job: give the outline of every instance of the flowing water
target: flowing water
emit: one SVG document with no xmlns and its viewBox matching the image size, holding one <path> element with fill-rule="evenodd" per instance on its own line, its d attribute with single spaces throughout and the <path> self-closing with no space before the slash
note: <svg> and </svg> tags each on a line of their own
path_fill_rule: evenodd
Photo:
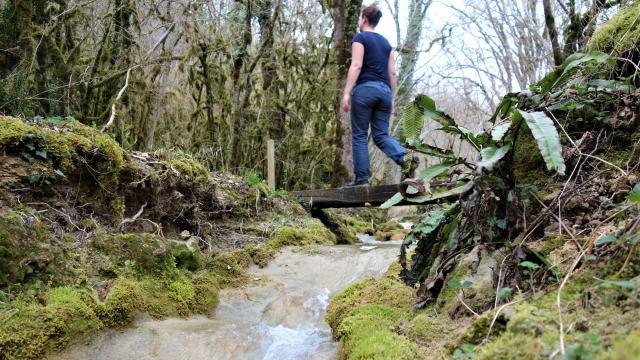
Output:
<svg viewBox="0 0 640 360">
<path fill-rule="evenodd" d="M 250 272 L 255 283 L 245 289 L 225 289 L 220 292 L 220 303 L 213 318 L 196 317 L 185 320 L 175 319 L 156 321 L 142 317 L 138 319 L 132 328 L 121 331 L 108 330 L 95 338 L 88 344 L 76 346 L 53 357 L 60 360 L 91 359 L 133 359 L 137 360 L 156 359 L 278 359 L 336 359 L 339 345 L 332 340 L 331 331 L 323 319 L 331 295 L 355 281 L 364 277 L 382 275 L 398 254 L 399 242 L 377 242 L 366 236 L 360 236 L 363 244 L 357 245 L 322 247 L 312 252 L 296 252 L 294 248 L 283 251 L 264 269 L 252 268 Z"/>
</svg>

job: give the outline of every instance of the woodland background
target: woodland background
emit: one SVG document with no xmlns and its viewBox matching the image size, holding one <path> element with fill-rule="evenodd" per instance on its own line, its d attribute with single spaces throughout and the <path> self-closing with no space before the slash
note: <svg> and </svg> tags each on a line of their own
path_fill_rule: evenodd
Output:
<svg viewBox="0 0 640 360">
<path fill-rule="evenodd" d="M 277 186 L 288 190 L 339 183 L 350 175 L 350 140 L 348 116 L 337 107 L 350 59 L 350 42 L 356 30 L 362 0 L 217 0 L 8 0 L 0 2 L 0 113 L 28 118 L 71 117 L 110 133 L 124 148 L 145 151 L 168 151 L 203 161 L 213 170 L 266 175 L 266 140 L 276 140 Z M 483 122 L 505 93 L 524 89 L 574 52 L 584 48 L 596 26 L 608 18 L 625 0 L 450 0 L 434 6 L 434 0 L 386 0 L 379 3 L 387 17 L 392 17 L 397 30 L 396 55 L 400 87 L 391 132 L 402 139 L 400 121 L 403 107 L 419 92 L 428 93 L 442 108 L 471 130 L 483 130 Z M 391 181 L 395 170 L 377 150 L 372 150 L 374 175 L 381 181 Z M 429 138 L 435 144 L 465 153 L 464 145 L 445 135 Z M 436 25 L 430 19 L 446 17 Z"/>
</svg>

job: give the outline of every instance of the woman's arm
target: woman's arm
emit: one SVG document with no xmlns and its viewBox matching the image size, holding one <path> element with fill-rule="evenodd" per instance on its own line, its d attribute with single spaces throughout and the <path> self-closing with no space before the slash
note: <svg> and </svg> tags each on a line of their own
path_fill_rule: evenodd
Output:
<svg viewBox="0 0 640 360">
<path fill-rule="evenodd" d="M 351 93 L 361 71 L 364 53 L 364 44 L 357 42 L 353 42 L 352 47 L 352 58 L 343 95 L 342 102 L 342 109 L 346 112 L 350 112 L 350 101 Z"/>
<path fill-rule="evenodd" d="M 394 54 L 393 49 L 390 53 L 388 67 L 388 73 L 391 85 L 392 95 L 392 113 L 396 112 L 395 111 L 395 98 L 397 90 L 397 84 L 396 71 Z"/>
</svg>

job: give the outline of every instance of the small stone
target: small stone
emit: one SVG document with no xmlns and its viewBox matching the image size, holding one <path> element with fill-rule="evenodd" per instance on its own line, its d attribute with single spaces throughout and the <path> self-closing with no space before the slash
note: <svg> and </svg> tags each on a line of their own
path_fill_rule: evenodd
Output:
<svg viewBox="0 0 640 360">
<path fill-rule="evenodd" d="M 180 233 L 180 237 L 185 240 L 189 238 L 191 235 L 189 231 L 188 230 L 184 230 Z"/>
</svg>

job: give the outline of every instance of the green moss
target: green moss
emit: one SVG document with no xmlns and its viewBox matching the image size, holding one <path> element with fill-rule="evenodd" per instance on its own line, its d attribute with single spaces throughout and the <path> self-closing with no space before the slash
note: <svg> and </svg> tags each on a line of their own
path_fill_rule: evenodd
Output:
<svg viewBox="0 0 640 360">
<path fill-rule="evenodd" d="M 94 296 L 89 290 L 67 287 L 55 288 L 47 295 L 47 305 L 16 303 L 4 322 L 0 322 L 0 353 L 8 359 L 42 359 L 47 352 L 55 349 L 59 349 L 71 342 L 81 340 L 88 334 L 103 327 L 95 311 L 99 308 Z"/>
<path fill-rule="evenodd" d="M 447 324 L 448 320 L 441 316 L 433 317 L 425 312 L 423 312 L 414 317 L 409 323 L 408 332 L 408 337 L 413 340 L 421 342 L 429 342 L 441 337 L 448 332 Z"/>
<path fill-rule="evenodd" d="M 39 150 L 43 150 L 46 154 L 46 160 L 42 158 L 49 167 L 48 175 L 53 176 L 53 170 L 62 169 L 65 173 L 74 171 L 78 164 L 90 164 L 94 175 L 101 182 L 103 187 L 117 184 L 119 172 L 123 169 L 125 158 L 124 152 L 115 140 L 97 130 L 74 121 L 64 123 L 58 128 L 50 128 L 40 125 L 30 125 L 19 119 L 8 117 L 0 117 L 0 148 L 19 153 L 23 152 L 29 146 L 34 146 Z"/>
<path fill-rule="evenodd" d="M 327 311 L 325 319 L 332 329 L 336 331 L 343 319 L 356 307 L 370 304 L 385 305 L 401 311 L 410 312 L 414 298 L 412 289 L 397 280 L 385 277 L 381 279 L 366 279 L 356 282 L 344 289 L 333 297 Z"/>
<path fill-rule="evenodd" d="M 195 246 L 192 250 L 184 243 L 180 243 L 176 244 L 174 243 L 171 248 L 171 252 L 175 260 L 176 266 L 177 268 L 184 269 L 191 271 L 196 271 L 202 269 L 204 263 L 204 259 L 199 247 Z"/>
<path fill-rule="evenodd" d="M 267 246 L 250 244 L 245 246 L 245 250 L 250 256 L 254 264 L 262 268 L 266 266 L 275 256 L 275 250 Z"/>
<path fill-rule="evenodd" d="M 144 296 L 149 296 L 149 294 L 144 294 L 141 289 L 135 281 L 130 279 L 118 279 L 112 286 L 104 303 L 104 310 L 101 314 L 101 318 L 105 325 L 109 327 L 123 327 L 131 323 L 138 311 L 142 306 Z"/>
<path fill-rule="evenodd" d="M 25 285 L 34 281 L 48 282 L 55 285 L 70 279 L 73 275 L 73 262 L 65 251 L 66 240 L 60 241 L 53 238 L 45 224 L 34 218 L 24 219 L 15 212 L 0 213 L 0 286 L 9 285 Z"/>
<path fill-rule="evenodd" d="M 518 184 L 542 184 L 548 177 L 544 160 L 541 155 L 536 141 L 526 123 L 522 122 L 521 127 L 518 132 L 518 136 L 514 146 L 513 155 L 513 172 Z"/>
<path fill-rule="evenodd" d="M 381 330 L 377 329 L 367 333 L 359 333 L 347 340 L 343 346 L 341 353 L 345 359 L 353 360 L 360 359 L 366 359 L 413 360 L 419 358 L 417 346 L 404 337 L 388 330 Z"/>
<path fill-rule="evenodd" d="M 182 159 L 175 159 L 163 161 L 163 163 L 167 169 L 167 174 L 173 174 L 177 171 L 179 175 L 182 175 L 201 183 L 208 183 L 212 181 L 212 179 L 208 171 L 205 166 L 194 160 L 181 158 Z"/>
<path fill-rule="evenodd" d="M 188 314 L 188 310 L 191 306 L 195 299 L 196 293 L 194 286 L 190 282 L 180 281 L 174 281 L 170 283 L 169 288 L 171 292 L 170 296 L 179 303 L 182 308 L 180 312 L 184 314 Z"/>
<path fill-rule="evenodd" d="M 194 274 L 192 279 L 193 287 L 195 291 L 195 297 L 191 304 L 191 308 L 194 313 L 203 314 L 209 314 L 213 312 L 219 303 L 218 290 L 218 282 L 216 276 L 207 271 L 201 271 Z"/>
<path fill-rule="evenodd" d="M 371 224 L 353 217 L 347 217 L 345 220 L 348 227 L 351 232 L 355 234 L 360 233 L 362 233 L 373 234 L 373 230 Z"/>
<path fill-rule="evenodd" d="M 169 276 L 175 272 L 176 268 L 169 241 L 162 237 L 153 234 L 143 233 L 132 233 L 119 235 L 113 234 L 97 234 L 92 241 L 91 245 L 96 249 L 106 254 L 113 260 L 112 264 L 115 269 L 126 268 L 132 268 L 140 274 L 161 274 Z"/>
<path fill-rule="evenodd" d="M 253 261 L 249 253 L 243 249 L 234 251 L 222 253 L 217 255 L 206 265 L 207 269 L 213 270 L 211 271 L 218 276 L 218 281 L 222 284 L 232 284 L 232 279 L 240 277 L 244 275 L 247 268 L 251 265 Z"/>
<path fill-rule="evenodd" d="M 405 316 L 401 311 L 386 306 L 378 305 L 368 305 L 355 308 L 345 317 L 338 327 L 335 336 L 339 339 L 352 336 L 355 332 L 364 331 L 369 332 L 370 330 L 382 328 L 388 329 L 393 327 L 397 322 Z"/>
<path fill-rule="evenodd" d="M 295 246 L 319 244 L 331 245 L 336 243 L 336 236 L 319 222 L 312 222 L 302 229 L 288 226 L 281 227 L 276 233 L 276 234 L 268 243 L 269 246 L 274 249 L 278 249 L 285 246 Z"/>
<path fill-rule="evenodd" d="M 597 359 L 604 360 L 623 360 L 640 358 L 640 331 L 633 331 L 629 333 L 617 336 L 610 349 L 605 353 L 601 354 Z"/>
<path fill-rule="evenodd" d="M 594 33 L 589 42 L 588 47 L 590 51 L 600 51 L 608 53 L 614 56 L 621 56 L 631 51 L 638 52 L 638 43 L 640 43 L 640 2 L 636 1 L 635 2 L 623 8 L 607 22 L 599 27 Z"/>
</svg>

